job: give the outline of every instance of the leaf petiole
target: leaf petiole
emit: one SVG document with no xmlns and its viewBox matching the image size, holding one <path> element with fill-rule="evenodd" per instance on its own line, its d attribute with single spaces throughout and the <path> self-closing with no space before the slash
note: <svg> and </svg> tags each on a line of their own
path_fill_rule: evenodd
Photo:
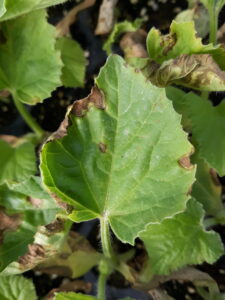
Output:
<svg viewBox="0 0 225 300">
<path fill-rule="evenodd" d="M 44 131 L 38 124 L 35 120 L 26 109 L 22 103 L 20 101 L 13 97 L 13 100 L 16 107 L 22 117 L 28 126 L 36 133 L 38 137 L 42 137 L 44 135 Z"/>
</svg>

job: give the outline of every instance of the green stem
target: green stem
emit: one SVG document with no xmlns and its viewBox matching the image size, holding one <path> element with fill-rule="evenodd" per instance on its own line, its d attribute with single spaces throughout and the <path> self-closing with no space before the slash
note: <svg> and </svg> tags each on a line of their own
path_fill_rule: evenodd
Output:
<svg viewBox="0 0 225 300">
<path fill-rule="evenodd" d="M 98 280 L 97 291 L 98 289 L 97 298 L 99 300 L 105 300 L 106 298 L 106 283 L 108 275 L 104 274 L 105 273 L 100 273 Z"/>
<path fill-rule="evenodd" d="M 117 260 L 113 249 L 111 244 L 110 235 L 110 230 L 108 222 L 107 217 L 103 217 L 100 221 L 100 229 L 101 237 L 102 249 L 104 256 L 104 258 L 100 261 L 99 266 L 99 271 L 98 288 L 97 299 L 100 300 L 105 300 L 106 298 L 105 294 L 106 290 L 106 283 L 108 276 L 112 273 L 115 268 L 116 263 L 117 265 Z"/>
<path fill-rule="evenodd" d="M 115 257 L 115 256 L 111 243 L 110 237 L 110 233 L 108 221 L 106 218 L 102 218 L 100 221 L 100 226 L 101 240 L 103 253 L 105 257 L 110 259 L 114 261 L 116 260 Z"/>
<path fill-rule="evenodd" d="M 14 103 L 15 105 L 20 114 L 29 127 L 40 137 L 43 136 L 44 132 L 44 131 L 38 124 L 26 109 L 22 103 L 18 100 L 14 98 L 13 97 Z"/>
<path fill-rule="evenodd" d="M 210 22 L 210 35 L 209 37 L 210 43 L 213 43 L 213 45 L 216 45 L 217 41 L 217 37 L 218 23 L 218 19 L 219 13 L 215 6 L 211 8 L 209 12 Z"/>
</svg>

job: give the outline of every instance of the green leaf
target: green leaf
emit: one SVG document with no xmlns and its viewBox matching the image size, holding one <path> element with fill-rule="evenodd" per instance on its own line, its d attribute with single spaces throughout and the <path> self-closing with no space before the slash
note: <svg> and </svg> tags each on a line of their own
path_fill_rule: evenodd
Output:
<svg viewBox="0 0 225 300">
<path fill-rule="evenodd" d="M 20 185 L 13 186 L 14 190 L 10 189 L 5 185 L 0 185 L 0 200 L 2 220 L 3 241 L 0 246 L 0 272 L 10 263 L 16 260 L 20 256 L 24 255 L 27 249 L 28 244 L 31 244 L 34 240 L 34 236 L 39 226 L 48 224 L 54 220 L 57 213 L 60 210 L 57 206 L 55 202 L 47 193 L 43 191 L 40 185 L 40 178 L 32 177 Z M 21 192 L 17 192 L 19 189 Z"/>
<path fill-rule="evenodd" d="M 118 23 L 116 23 L 113 29 L 113 30 L 104 44 L 103 49 L 107 52 L 108 56 L 112 51 L 111 50 L 112 44 L 116 42 L 120 35 L 126 32 L 132 32 L 137 31 L 140 27 L 142 23 L 142 21 L 141 19 L 137 19 L 133 22 L 125 21 Z"/>
<path fill-rule="evenodd" d="M 166 35 L 161 35 L 160 31 L 154 28 L 151 29 L 148 35 L 147 40 L 147 48 L 150 58 L 160 64 L 168 60 L 177 58 L 179 56 L 185 54 L 189 55 L 194 54 L 210 54 L 218 65 L 223 69 L 225 68 L 225 52 L 222 46 L 218 45 L 213 47 L 213 44 L 203 45 L 201 38 L 197 38 L 194 22 L 180 22 L 172 21 L 170 28 L 170 33 Z"/>
<path fill-rule="evenodd" d="M 69 119 L 69 126 L 66 133 L 65 128 L 61 132 L 65 132 L 66 136 L 46 143 L 41 153 L 41 170 L 44 183 L 48 189 L 66 202 L 76 207 L 71 217 L 76 222 L 97 218 L 104 218 L 106 222 L 109 222 L 116 236 L 121 240 L 132 244 L 139 231 L 144 229 L 147 223 L 161 222 L 165 218 L 183 210 L 188 197 L 186 193 L 194 180 L 194 167 L 190 165 L 188 157 L 192 150 L 186 135 L 182 130 L 180 123 L 180 118 L 173 109 L 170 101 L 166 98 L 164 90 L 151 85 L 141 73 L 126 65 L 123 59 L 118 56 L 110 56 L 95 82 L 97 86 L 87 98 L 74 103 L 67 115 Z M 60 130 L 55 136 L 60 136 Z"/>
<path fill-rule="evenodd" d="M 97 298 L 87 295 L 86 295 L 79 293 L 70 292 L 66 293 L 67 292 L 63 292 L 61 293 L 57 293 L 54 299 L 55 300 L 97 300 Z"/>
<path fill-rule="evenodd" d="M 0 17 L 1 17 L 5 14 L 6 10 L 5 4 L 5 0 L 0 0 Z"/>
<path fill-rule="evenodd" d="M 21 139 L 17 139 L 15 144 L 11 145 L 4 140 L 0 139 L 0 147 L 1 151 L 0 160 L 0 184 L 5 182 L 9 184 L 18 183 L 29 178 L 29 177 L 33 175 L 37 172 L 36 161 L 35 149 L 35 145 L 25 140 Z"/>
<path fill-rule="evenodd" d="M 203 206 L 208 215 L 214 216 L 218 216 L 224 208 L 221 200 L 221 196 L 222 188 L 220 183 L 214 170 L 210 168 L 206 162 L 203 159 L 202 160 L 196 152 L 193 158 L 192 156 L 192 162 L 197 164 L 196 181 L 192 188 L 192 195 L 198 202 L 202 203 Z"/>
<path fill-rule="evenodd" d="M 4 4 L 7 11 L 6 12 L 0 19 L 0 21 L 7 20 L 12 18 L 17 17 L 23 14 L 30 12 L 34 10 L 41 9 L 51 6 L 59 4 L 68 1 L 66 0 L 15 0 L 2 0 Z"/>
<path fill-rule="evenodd" d="M 189 115 L 192 125 L 192 132 L 194 140 L 196 141 L 199 152 L 200 157 L 204 158 L 212 168 L 216 169 L 220 176 L 225 175 L 225 139 L 224 135 L 225 129 L 225 103 L 224 99 L 217 107 L 213 107 L 211 103 L 193 93 L 188 94 L 189 101 L 187 102 Z"/>
<path fill-rule="evenodd" d="M 52 91 L 61 84 L 60 80 L 62 64 L 60 58 L 60 54 L 55 49 L 55 31 L 54 27 L 47 23 L 46 16 L 46 12 L 39 10 L 10 21 L 2 22 L 1 29 L 6 39 L 6 42 L 0 45 L 0 90 L 6 89 L 10 91 L 15 98 L 20 101 L 29 104 L 35 104 L 42 101 L 46 98 L 50 96 Z"/>
<path fill-rule="evenodd" d="M 193 199 L 188 202 L 186 211 L 175 216 L 173 218 L 164 220 L 161 224 L 153 224 L 147 227 L 145 231 L 140 234 L 140 238 L 144 241 L 146 247 L 150 258 L 151 269 L 150 272 L 158 274 L 168 274 L 172 271 L 182 267 L 188 264 L 199 264 L 205 261 L 209 263 L 215 262 L 224 252 L 222 243 L 219 237 L 219 235 L 212 231 L 208 232 L 205 231 L 202 225 L 202 221 L 204 212 L 200 204 Z"/>
<path fill-rule="evenodd" d="M 182 124 L 184 129 L 189 132 L 191 131 L 191 122 L 188 114 L 187 103 L 188 93 L 186 93 L 180 89 L 172 86 L 168 86 L 166 89 L 166 94 L 169 100 L 170 99 L 172 101 L 175 111 L 181 115 L 182 115 Z"/>
<path fill-rule="evenodd" d="M 64 37 L 66 38 L 61 38 L 57 40 L 56 47 L 58 49 L 61 51 L 61 56 L 64 66 L 62 70 L 62 81 L 64 86 L 69 87 L 83 87 L 84 83 L 86 59 L 85 59 L 83 50 L 77 42 L 69 38 Z"/>
<path fill-rule="evenodd" d="M 68 238 L 64 244 L 58 252 L 54 257 L 50 257 L 38 266 L 38 268 L 42 273 L 47 269 L 48 273 L 50 273 L 51 269 L 55 270 L 55 266 L 58 270 L 61 269 L 66 274 L 64 275 L 73 278 L 77 278 L 84 275 L 91 269 L 95 266 L 98 265 L 103 255 L 94 250 L 86 239 L 75 232 L 71 232 Z"/>
<path fill-rule="evenodd" d="M 207 9 L 203 6 L 201 6 L 194 0 L 195 3 L 193 7 L 186 10 L 181 11 L 176 17 L 175 20 L 177 22 L 187 22 L 194 21 L 195 26 L 197 33 L 199 37 L 204 38 L 209 32 L 209 15 Z"/>
<path fill-rule="evenodd" d="M 32 300 L 36 300 L 37 298 L 34 285 L 32 281 L 21 276 L 7 276 L 5 277 L 1 277 L 0 282 L 0 296 L 1 300 L 26 300 L 28 299 Z"/>
<path fill-rule="evenodd" d="M 167 95 L 172 102 L 176 111 L 182 115 L 182 121 L 185 126 L 192 135 L 194 140 L 199 151 L 198 155 L 200 160 L 202 158 L 208 163 L 210 167 L 216 169 L 218 173 L 222 176 L 225 174 L 225 153 L 224 155 L 225 143 L 224 133 L 225 127 L 224 121 L 225 111 L 225 103 L 224 99 L 217 107 L 212 106 L 211 102 L 206 100 L 191 92 L 189 93 L 184 93 L 183 91 L 173 87 L 167 87 Z M 210 136 L 210 142 L 208 141 Z"/>
</svg>

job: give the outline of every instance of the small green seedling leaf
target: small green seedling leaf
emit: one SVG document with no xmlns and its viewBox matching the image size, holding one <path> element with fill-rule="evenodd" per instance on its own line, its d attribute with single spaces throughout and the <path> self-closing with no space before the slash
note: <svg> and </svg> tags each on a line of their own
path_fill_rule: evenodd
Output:
<svg viewBox="0 0 225 300">
<path fill-rule="evenodd" d="M 199 37 L 204 38 L 209 32 L 209 15 L 207 9 L 202 5 L 200 5 L 194 0 L 195 4 L 193 7 L 186 10 L 181 11 L 176 17 L 175 20 L 177 22 L 189 22 L 194 21 L 196 30 Z"/>
<path fill-rule="evenodd" d="M 37 172 L 36 162 L 35 149 L 35 145 L 25 139 L 19 139 L 15 138 L 13 143 L 11 145 L 3 139 L 0 139 L 0 147 L 1 151 L 0 160 L 0 184 L 4 183 L 11 184 L 19 183 L 33 175 Z"/>
<path fill-rule="evenodd" d="M 54 300 L 96 300 L 98 299 L 92 296 L 86 295 L 79 293 L 70 292 L 66 293 L 67 292 L 63 292 L 61 293 L 57 293 L 55 296 Z"/>
<path fill-rule="evenodd" d="M 202 224 L 202 220 L 204 212 L 200 204 L 193 199 L 188 202 L 186 211 L 175 216 L 173 218 L 164 220 L 161 224 L 153 224 L 148 226 L 145 231 L 140 234 L 140 238 L 144 241 L 146 247 L 150 258 L 150 273 L 166 275 L 172 271 L 180 268 L 188 264 L 199 264 L 205 261 L 212 263 L 216 261 L 224 252 L 223 246 L 218 234 L 214 232 L 206 232 Z"/>
<path fill-rule="evenodd" d="M 147 39 L 147 47 L 150 58 L 160 64 L 168 60 L 177 58 L 179 56 L 184 54 L 188 55 L 197 54 L 210 54 L 218 65 L 223 69 L 225 68 L 225 52 L 222 46 L 218 45 L 213 47 L 213 44 L 203 45 L 201 38 L 197 38 L 194 22 L 179 22 L 173 21 L 170 27 L 170 33 L 167 35 L 162 35 L 159 30 L 154 28 L 150 30 Z"/>
<path fill-rule="evenodd" d="M 140 27 L 142 23 L 142 19 L 138 19 L 133 22 L 125 21 L 115 24 L 113 30 L 104 44 L 103 49 L 107 52 L 108 56 L 111 52 L 111 50 L 112 44 L 116 42 L 120 35 L 126 32 L 132 32 L 137 31 Z"/>
<path fill-rule="evenodd" d="M 28 244 L 31 244 L 34 240 L 34 236 L 39 226 L 48 224 L 54 220 L 56 215 L 60 211 L 55 202 L 41 187 L 40 178 L 36 177 L 32 177 L 21 184 L 13 186 L 13 189 L 9 189 L 5 184 L 0 186 L 0 197 L 1 215 L 2 225 L 0 251 L 0 272 L 10 263 L 17 260 L 19 256 L 24 255 L 27 249 Z"/>
<path fill-rule="evenodd" d="M 29 104 L 35 104 L 42 101 L 46 98 L 50 96 L 52 91 L 61 84 L 61 73 L 62 63 L 60 59 L 60 53 L 55 50 L 55 31 L 54 27 L 47 23 L 46 14 L 43 10 L 39 10 L 10 21 L 3 22 L 1 26 L 2 33 L 5 38 L 5 43 L 0 43 L 0 90 L 6 89 L 12 93 L 13 97 L 22 102 Z"/>
<path fill-rule="evenodd" d="M 52 136 L 52 140 L 48 141 L 42 149 L 41 158 L 41 169 L 43 181 L 49 191 L 56 195 L 64 201 L 75 207 L 74 212 L 70 216 L 73 221 L 79 222 L 95 218 L 104 218 L 111 226 L 114 232 L 120 240 L 133 244 L 136 236 L 149 223 L 161 222 L 165 218 L 184 210 L 187 199 L 187 192 L 194 180 L 195 167 L 190 164 L 189 158 L 192 148 L 180 124 L 180 117 L 174 110 L 170 101 L 166 98 L 164 89 L 157 88 L 147 81 L 141 72 L 137 72 L 126 64 L 120 56 L 111 56 L 101 70 L 91 94 L 86 98 L 75 102 L 68 112 L 62 128 Z"/>
<path fill-rule="evenodd" d="M 39 9 L 47 8 L 47 7 L 59 4 L 68 1 L 66 0 L 15 0 L 17 1 L 11 0 L 0 0 L 2 1 L 5 8 L 6 13 L 0 18 L 0 21 L 6 20 L 17 17 L 26 13 Z"/>
<path fill-rule="evenodd" d="M 83 50 L 77 42 L 69 38 L 65 37 L 66 38 L 61 38 L 57 40 L 56 44 L 56 48 L 60 50 L 61 54 L 61 58 L 63 62 L 64 66 L 62 70 L 62 81 L 64 86 L 69 87 L 83 87 L 84 83 L 85 71 L 86 59 L 85 59 Z"/>
<path fill-rule="evenodd" d="M 28 299 L 33 300 L 37 300 L 37 296 L 36 294 L 34 285 L 32 281 L 21 276 L 6 276 L 0 278 L 0 299 L 3 300 L 26 300 Z"/>
</svg>

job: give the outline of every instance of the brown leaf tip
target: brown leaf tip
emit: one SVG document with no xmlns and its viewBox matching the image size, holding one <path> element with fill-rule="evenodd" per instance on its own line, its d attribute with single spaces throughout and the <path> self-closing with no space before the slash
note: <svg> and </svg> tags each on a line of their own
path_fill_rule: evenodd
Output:
<svg viewBox="0 0 225 300">
<path fill-rule="evenodd" d="M 45 257 L 45 250 L 43 246 L 35 243 L 33 244 L 28 245 L 28 250 L 24 256 L 19 257 L 18 261 L 21 266 L 26 268 L 27 267 L 36 265 L 37 263 Z"/>
<path fill-rule="evenodd" d="M 105 153 L 107 149 L 107 145 L 101 142 L 97 145 L 99 146 L 99 150 L 103 153 Z"/>
<path fill-rule="evenodd" d="M 194 168 L 194 164 L 193 166 L 190 159 L 190 155 L 194 152 L 192 152 L 180 158 L 178 162 L 179 162 L 179 165 L 183 168 L 188 170 L 192 170 Z"/>
<path fill-rule="evenodd" d="M 80 100 L 74 102 L 73 107 L 72 105 L 71 113 L 78 117 L 83 117 L 86 113 L 88 110 L 90 104 L 92 104 L 97 108 L 101 109 L 105 109 L 105 100 L 103 92 L 96 86 L 94 86 L 91 91 L 91 92 L 87 97 Z"/>
</svg>

